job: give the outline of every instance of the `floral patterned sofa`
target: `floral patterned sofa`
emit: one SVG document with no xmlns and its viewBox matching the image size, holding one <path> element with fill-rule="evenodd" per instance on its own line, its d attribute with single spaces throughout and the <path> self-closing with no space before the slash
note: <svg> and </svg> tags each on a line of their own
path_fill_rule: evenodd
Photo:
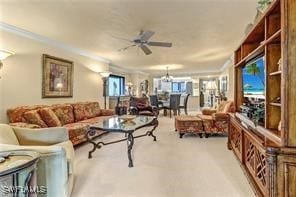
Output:
<svg viewBox="0 0 296 197">
<path fill-rule="evenodd" d="M 86 141 L 85 135 L 90 124 L 96 123 L 108 118 L 115 113 L 111 110 L 107 110 L 101 109 L 98 102 L 79 102 L 77 103 L 73 103 L 57 104 L 49 106 L 45 105 L 23 106 L 12 108 L 7 110 L 7 115 L 11 126 L 17 127 L 36 128 L 61 127 L 61 126 L 66 127 L 69 133 L 69 137 L 74 146 Z M 97 134 L 101 134 L 98 131 Z"/>
<path fill-rule="evenodd" d="M 229 115 L 228 113 L 236 111 L 234 109 L 234 105 L 233 101 L 222 101 L 217 107 L 216 109 L 202 109 L 202 114 L 197 116 L 202 120 L 205 133 L 207 138 L 210 134 L 219 133 L 226 134 L 228 133 L 229 121 Z"/>
</svg>

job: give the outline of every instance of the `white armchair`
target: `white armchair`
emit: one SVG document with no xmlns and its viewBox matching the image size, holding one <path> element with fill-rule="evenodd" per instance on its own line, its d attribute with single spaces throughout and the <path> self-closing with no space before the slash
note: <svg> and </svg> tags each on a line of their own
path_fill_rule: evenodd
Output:
<svg viewBox="0 0 296 197">
<path fill-rule="evenodd" d="M 56 196 L 63 197 L 69 197 L 71 194 L 74 178 L 73 171 L 74 149 L 67 132 L 66 128 L 62 127 L 34 129 L 11 127 L 5 124 L 0 124 L 0 151 L 15 150 L 25 149 L 28 150 L 34 150 L 40 154 L 40 159 L 37 165 L 37 185 L 42 186 L 46 186 L 47 190 L 47 195 L 39 195 L 37 196 L 52 197 Z"/>
</svg>

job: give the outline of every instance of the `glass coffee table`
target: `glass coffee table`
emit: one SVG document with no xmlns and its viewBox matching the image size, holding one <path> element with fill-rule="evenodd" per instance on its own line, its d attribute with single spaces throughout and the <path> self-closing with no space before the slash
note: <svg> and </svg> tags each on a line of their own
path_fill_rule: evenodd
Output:
<svg viewBox="0 0 296 197">
<path fill-rule="evenodd" d="M 156 136 L 152 132 L 158 127 L 158 121 L 156 117 L 150 116 L 139 115 L 130 120 L 125 120 L 120 116 L 115 116 L 105 120 L 99 123 L 93 124 L 89 127 L 89 129 L 86 135 L 87 141 L 93 145 L 93 150 L 89 151 L 88 158 L 92 158 L 92 153 L 99 149 L 104 145 L 108 145 L 124 141 L 127 141 L 127 150 L 129 162 L 129 167 L 133 167 L 133 161 L 131 155 L 131 151 L 134 143 L 134 139 L 146 136 L 150 136 L 153 137 L 153 140 L 156 141 Z M 118 133 L 125 133 L 125 138 L 118 140 L 109 142 L 105 142 L 99 141 L 100 142 L 95 142 L 93 137 L 97 131 L 104 131 Z M 145 127 L 149 126 L 153 126 L 152 129 L 143 134 L 138 135 L 134 136 L 135 131 L 139 129 Z"/>
</svg>

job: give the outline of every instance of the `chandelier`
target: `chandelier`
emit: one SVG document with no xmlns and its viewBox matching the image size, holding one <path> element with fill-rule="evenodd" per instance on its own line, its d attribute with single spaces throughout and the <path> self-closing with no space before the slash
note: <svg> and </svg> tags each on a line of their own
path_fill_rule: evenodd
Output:
<svg viewBox="0 0 296 197">
<path fill-rule="evenodd" d="M 165 76 L 161 77 L 161 80 L 164 82 L 172 82 L 173 78 L 173 77 L 169 75 L 168 71 L 168 67 L 166 67 L 167 72 Z"/>
</svg>

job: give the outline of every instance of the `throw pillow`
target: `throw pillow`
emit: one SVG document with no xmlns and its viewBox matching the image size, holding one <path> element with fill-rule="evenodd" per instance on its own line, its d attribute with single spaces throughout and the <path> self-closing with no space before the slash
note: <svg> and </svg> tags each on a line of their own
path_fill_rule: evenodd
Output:
<svg viewBox="0 0 296 197">
<path fill-rule="evenodd" d="M 141 110 L 144 110 L 148 108 L 150 106 L 148 104 L 144 103 L 137 103 L 137 108 Z"/>
<path fill-rule="evenodd" d="M 43 108 L 38 111 L 40 116 L 41 116 L 42 120 L 50 127 L 58 127 L 62 126 L 62 125 L 55 113 L 49 108 Z"/>
<path fill-rule="evenodd" d="M 30 124 L 34 124 L 38 125 L 43 128 L 49 127 L 46 124 L 41 118 L 38 112 L 38 110 L 30 110 L 32 111 L 28 111 L 23 114 L 25 115 L 23 115 L 26 120 L 26 122 Z"/>
<path fill-rule="evenodd" d="M 67 104 L 62 104 L 64 105 L 56 105 L 50 108 L 54 111 L 54 112 L 60 121 L 62 125 L 73 123 L 75 120 L 74 121 L 74 116 L 73 107 L 71 105 Z"/>
</svg>

